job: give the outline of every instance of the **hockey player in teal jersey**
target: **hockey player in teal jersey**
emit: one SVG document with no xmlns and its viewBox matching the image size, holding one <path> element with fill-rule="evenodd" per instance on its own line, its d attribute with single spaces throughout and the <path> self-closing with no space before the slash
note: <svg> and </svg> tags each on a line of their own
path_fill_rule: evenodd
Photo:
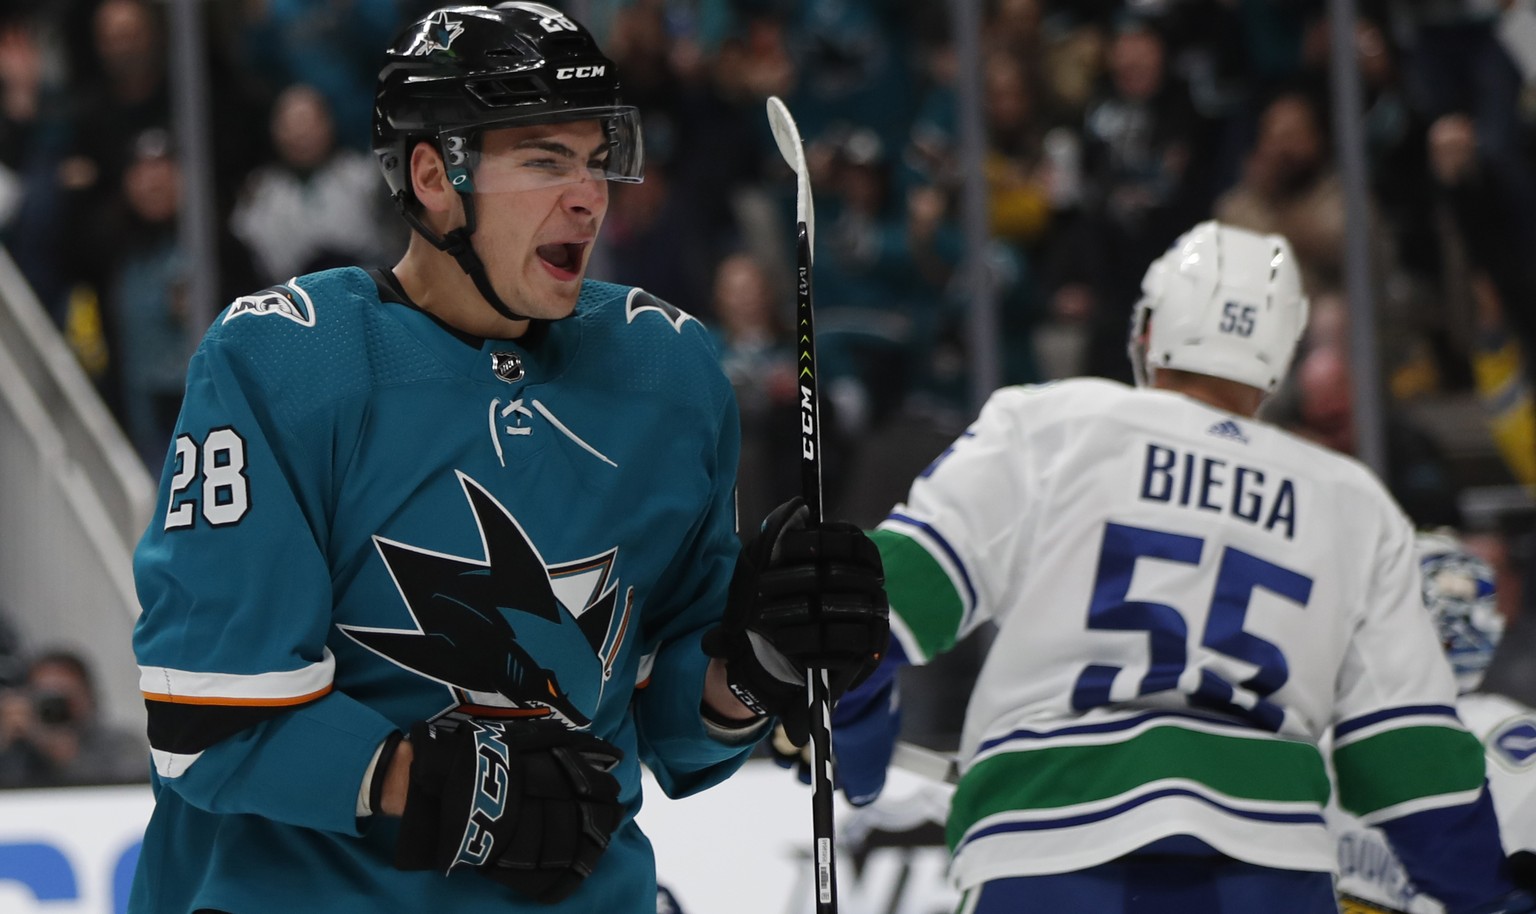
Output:
<svg viewBox="0 0 1536 914">
<path fill-rule="evenodd" d="M 620 104 L 614 69 L 582 26 L 547 5 L 509 2 L 496 8 L 447 6 L 415 22 L 389 49 L 377 89 L 374 144 L 386 180 L 413 232 L 408 252 L 392 270 L 340 269 L 302 277 L 235 301 L 217 318 L 189 367 L 186 398 L 160 482 L 159 510 L 134 557 L 142 614 L 134 635 L 154 759 L 156 807 L 146 833 L 128 909 L 141 914 L 557 911 L 651 913 L 657 896 L 654 857 L 636 822 L 643 763 L 672 797 L 705 789 L 735 771 L 774 716 L 804 733 L 806 666 L 827 666 L 835 689 L 873 670 L 887 633 L 878 554 L 866 536 L 844 523 L 808 529 L 795 502 L 774 511 L 745 551 L 737 545 L 733 500 L 739 441 L 735 401 L 704 329 L 690 316 L 639 289 L 583 279 L 606 208 L 609 182 L 641 179 L 642 148 L 636 111 Z"/>
<path fill-rule="evenodd" d="M 1479 744 L 1456 717 L 1455 686 L 1421 602 L 1412 528 L 1380 483 L 1363 466 L 1253 418 L 1262 401 L 1284 376 L 1308 314 L 1292 252 L 1285 239 L 1207 222 L 1186 233 L 1148 270 L 1130 341 L 1137 388 L 1090 377 L 995 392 L 974 424 L 919 477 L 873 535 L 885 560 L 893 637 L 886 663 L 834 711 L 834 746 L 842 785 L 854 802 L 869 802 L 880 790 L 897 725 L 893 676 L 901 662 L 923 663 L 987 621 L 997 630 L 965 712 L 958 782 L 946 825 L 963 914 L 1081 911 L 1109 914 L 1333 914 L 1334 844 L 1323 817 L 1331 786 L 1318 744 L 1330 733 L 1339 804 L 1384 830 L 1415 881 L 1457 913 L 1531 911 L 1533 899 L 1510 883 Z"/>
</svg>

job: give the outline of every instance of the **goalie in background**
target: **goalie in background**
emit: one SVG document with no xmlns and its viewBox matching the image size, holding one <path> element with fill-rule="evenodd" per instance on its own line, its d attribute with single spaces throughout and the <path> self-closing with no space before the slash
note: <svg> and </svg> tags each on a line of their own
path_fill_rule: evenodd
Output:
<svg viewBox="0 0 1536 914">
<path fill-rule="evenodd" d="M 1504 631 L 1504 620 L 1496 606 L 1495 572 L 1486 561 L 1471 553 L 1450 528 L 1420 533 L 1416 539 L 1424 601 L 1454 672 L 1459 692 L 1455 710 L 1470 731 L 1481 740 L 1487 759 L 1488 784 L 1500 819 L 1504 848 L 1516 856 L 1536 851 L 1536 711 L 1503 695 L 1479 690 Z M 1446 908 L 1420 891 L 1413 883 L 1382 832 L 1331 804 L 1328 810 L 1329 827 L 1337 835 L 1341 905 L 1345 914 L 1401 912 L 1408 914 L 1441 914 Z"/>
<path fill-rule="evenodd" d="M 1331 733 L 1339 802 L 1383 828 L 1417 884 L 1457 912 L 1518 912 L 1536 907 L 1509 875 L 1479 743 L 1455 715 L 1456 685 L 1421 603 L 1413 527 L 1379 480 L 1362 465 L 1253 418 L 1287 371 L 1309 315 L 1291 246 L 1285 239 L 1205 221 L 1184 234 L 1146 273 L 1128 344 L 1138 387 L 1090 377 L 996 391 L 971 427 L 913 482 L 909 495 L 872 533 L 885 562 L 893 638 L 886 661 L 834 713 L 834 746 L 842 787 L 854 803 L 878 797 L 898 727 L 895 672 L 903 662 L 923 663 L 989 620 L 998 628 L 967 706 L 946 833 L 963 914 L 1086 911 L 1104 914 L 1334 914 L 1336 852 L 1323 812 L 1332 791 L 1320 743 Z"/>
</svg>

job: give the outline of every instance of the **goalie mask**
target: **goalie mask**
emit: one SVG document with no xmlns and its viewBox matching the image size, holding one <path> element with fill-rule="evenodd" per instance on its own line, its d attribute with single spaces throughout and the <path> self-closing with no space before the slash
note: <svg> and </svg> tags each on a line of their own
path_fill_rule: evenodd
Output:
<svg viewBox="0 0 1536 914">
<path fill-rule="evenodd" d="M 495 310 L 513 320 L 527 319 L 510 311 L 494 293 L 470 242 L 475 226 L 475 194 L 511 193 L 589 179 L 636 183 L 643 179 L 643 148 L 638 111 L 622 103 L 616 69 L 583 26 L 551 6 L 529 2 L 509 2 L 493 6 L 443 6 L 411 24 L 390 45 L 377 81 L 373 121 L 373 149 L 397 209 L 417 233 L 454 256 Z M 591 120 L 601 123 L 608 148 L 592 161 L 540 163 L 482 159 L 480 138 L 487 129 Z M 444 160 L 447 176 L 463 200 L 466 224 L 440 236 L 421 220 L 410 177 L 411 150 L 422 141 L 432 143 Z"/>
<path fill-rule="evenodd" d="M 1418 534 L 1414 543 L 1419 563 L 1423 600 L 1433 620 L 1447 658 L 1453 667 L 1460 693 L 1475 691 L 1480 685 L 1504 631 L 1504 620 L 1497 610 L 1495 573 L 1485 561 L 1468 552 L 1454 536 L 1439 532 Z"/>
<path fill-rule="evenodd" d="M 1157 368 L 1169 368 L 1222 378 L 1272 393 L 1286 373 L 1307 321 L 1308 305 L 1290 244 L 1279 234 L 1262 235 L 1207 220 L 1183 234 L 1165 254 L 1149 266 L 1142 283 L 1142 297 L 1134 311 L 1128 348 L 1138 386 L 1147 386 Z"/>
</svg>

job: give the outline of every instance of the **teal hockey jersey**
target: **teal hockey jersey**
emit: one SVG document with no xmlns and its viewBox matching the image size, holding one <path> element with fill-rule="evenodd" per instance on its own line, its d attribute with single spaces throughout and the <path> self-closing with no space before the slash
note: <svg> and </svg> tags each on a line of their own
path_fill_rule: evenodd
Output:
<svg viewBox="0 0 1536 914">
<path fill-rule="evenodd" d="M 699 714 L 706 663 L 699 639 L 719 619 L 737 551 L 733 494 L 740 439 L 736 403 L 699 321 L 637 288 L 587 281 L 573 317 L 535 326 L 518 341 L 468 338 L 407 303 L 385 274 L 350 268 L 314 274 L 235 301 L 217 318 L 190 365 L 184 405 L 160 480 L 158 510 L 134 555 L 141 614 L 133 637 L 148 709 L 157 801 L 138 865 L 130 911 L 156 914 L 310 912 L 654 911 L 655 877 L 651 846 L 634 822 L 643 762 L 671 796 L 688 795 L 730 775 L 751 750 L 711 738 Z M 559 906 L 538 905 L 473 872 L 401 872 L 391 866 L 398 819 L 359 815 L 359 792 L 375 751 L 388 733 L 443 714 L 554 718 L 610 741 L 626 753 L 618 775 L 629 815 L 584 887 Z"/>
</svg>

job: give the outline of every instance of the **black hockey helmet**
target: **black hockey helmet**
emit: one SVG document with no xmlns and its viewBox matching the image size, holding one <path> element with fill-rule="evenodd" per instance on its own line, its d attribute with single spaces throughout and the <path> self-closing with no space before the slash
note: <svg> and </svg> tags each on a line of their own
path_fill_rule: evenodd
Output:
<svg viewBox="0 0 1536 914">
<path fill-rule="evenodd" d="M 615 64 L 601 52 L 589 30 L 554 7 L 534 2 L 507 2 L 492 6 L 458 5 L 441 7 L 407 26 L 390 45 L 377 81 L 373 122 L 373 149 L 398 210 L 419 234 L 456 258 L 497 312 L 521 320 L 496 297 L 470 242 L 476 224 L 473 197 L 482 131 L 490 128 L 597 119 L 603 125 L 609 148 L 600 170 L 609 181 L 638 182 L 643 179 L 643 146 L 637 109 L 622 103 Z M 433 142 L 443 158 L 449 179 L 463 196 L 466 225 L 438 237 L 419 217 L 409 173 L 410 151 L 421 141 Z"/>
<path fill-rule="evenodd" d="M 622 104 L 615 64 L 603 54 L 587 29 L 552 6 L 530 2 L 509 2 L 493 6 L 446 6 L 410 24 L 389 47 L 377 82 L 373 123 L 373 147 L 391 194 L 408 202 L 413 198 L 408 173 L 411 147 L 423 140 L 437 143 L 456 187 L 473 190 L 473 170 L 480 132 L 492 127 L 593 119 L 602 120 L 611 146 L 605 174 L 608 179 L 635 182 L 643 176 L 643 148 L 636 108 Z"/>
</svg>

